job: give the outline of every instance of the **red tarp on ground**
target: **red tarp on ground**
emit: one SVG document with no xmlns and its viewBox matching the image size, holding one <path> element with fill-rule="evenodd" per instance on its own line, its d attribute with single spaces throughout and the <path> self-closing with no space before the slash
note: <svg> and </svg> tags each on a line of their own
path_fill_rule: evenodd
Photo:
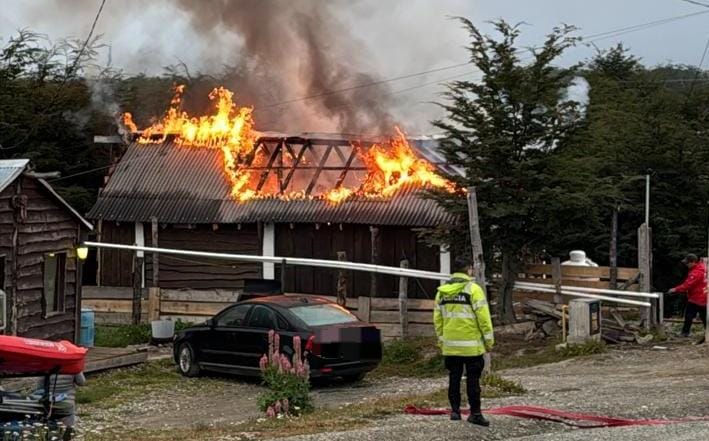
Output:
<svg viewBox="0 0 709 441">
<path fill-rule="evenodd" d="M 37 373 L 48 373 L 57 371 L 61 374 L 77 374 L 83 371 L 87 349 L 79 347 L 68 341 L 61 341 L 57 342 L 19 337 L 9 336 L 0 336 L 0 375 L 17 375 Z"/>
</svg>

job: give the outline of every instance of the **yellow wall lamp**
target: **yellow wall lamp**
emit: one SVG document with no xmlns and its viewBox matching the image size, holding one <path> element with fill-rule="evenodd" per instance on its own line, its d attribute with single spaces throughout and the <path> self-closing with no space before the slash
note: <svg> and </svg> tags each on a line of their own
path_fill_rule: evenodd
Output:
<svg viewBox="0 0 709 441">
<path fill-rule="evenodd" d="M 88 256 L 88 251 L 89 253 L 88 247 L 84 246 L 80 246 L 76 248 L 76 253 L 79 260 L 86 260 Z"/>
</svg>

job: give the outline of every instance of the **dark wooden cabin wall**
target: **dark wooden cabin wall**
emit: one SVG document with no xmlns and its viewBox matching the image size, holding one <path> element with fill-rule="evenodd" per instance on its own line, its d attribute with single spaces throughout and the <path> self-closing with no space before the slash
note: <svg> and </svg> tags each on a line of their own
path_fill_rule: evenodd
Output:
<svg viewBox="0 0 709 441">
<path fill-rule="evenodd" d="M 100 274 L 101 280 L 101 286 L 105 286 L 128 287 L 132 286 L 133 253 L 131 251 L 103 249 L 100 251 L 101 256 Z M 134 224 L 129 222 L 123 222 L 119 223 L 107 221 L 103 221 L 101 228 L 101 242 L 131 245 L 135 244 Z"/>
<path fill-rule="evenodd" d="M 309 258 L 337 259 L 337 251 L 346 251 L 348 261 L 371 263 L 371 235 L 369 226 L 348 224 L 338 225 L 320 225 L 318 229 L 314 224 L 294 224 L 292 229 L 289 224 L 277 224 L 276 229 L 276 254 L 280 256 L 293 256 Z M 398 266 L 404 257 L 408 259 L 410 268 L 434 271 L 439 271 L 439 252 L 437 248 L 428 247 L 417 239 L 416 232 L 406 227 L 379 227 L 379 239 L 378 243 L 379 257 L 377 263 L 390 266 Z M 337 271 L 328 269 L 290 266 L 286 268 L 286 291 L 327 295 L 334 295 L 336 290 Z M 370 296 L 371 279 L 369 273 L 359 272 L 348 272 L 348 297 Z M 433 298 L 438 284 L 436 281 L 409 279 L 409 296 L 413 298 Z M 377 297 L 394 297 L 398 295 L 398 278 L 393 276 L 379 275 L 377 279 Z M 280 269 L 277 264 L 277 277 L 280 277 Z"/>
<path fill-rule="evenodd" d="M 202 258 L 161 255 L 159 261 L 159 284 L 161 288 L 222 289 L 241 289 L 244 285 L 244 278 L 261 278 L 261 265 L 257 263 L 248 263 Z M 160 247 L 214 252 L 259 255 L 261 251 L 258 229 L 255 224 L 244 224 L 240 229 L 235 225 L 220 225 L 216 230 L 210 225 L 199 225 L 194 228 L 182 228 L 171 226 L 159 229 L 158 242 Z M 145 229 L 146 243 L 150 232 L 150 226 L 146 224 Z"/>
<path fill-rule="evenodd" d="M 62 339 L 73 340 L 75 320 L 77 262 L 74 249 L 79 241 L 79 222 L 43 188 L 33 179 L 22 177 L 22 194 L 27 197 L 27 215 L 24 221 L 18 224 L 17 272 L 16 289 L 17 287 L 18 334 L 29 337 L 47 339 Z M 45 318 L 42 309 L 44 258 L 47 253 L 67 252 L 66 267 L 64 313 Z"/>
</svg>

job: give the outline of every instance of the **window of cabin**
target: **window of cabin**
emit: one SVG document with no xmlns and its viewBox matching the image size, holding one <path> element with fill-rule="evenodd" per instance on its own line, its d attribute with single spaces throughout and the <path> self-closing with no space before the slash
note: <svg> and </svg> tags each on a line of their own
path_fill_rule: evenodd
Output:
<svg viewBox="0 0 709 441">
<path fill-rule="evenodd" d="M 45 317 L 64 312 L 65 296 L 66 264 L 66 253 L 52 253 L 45 255 L 43 280 L 44 284 L 43 295 L 43 312 Z"/>
</svg>

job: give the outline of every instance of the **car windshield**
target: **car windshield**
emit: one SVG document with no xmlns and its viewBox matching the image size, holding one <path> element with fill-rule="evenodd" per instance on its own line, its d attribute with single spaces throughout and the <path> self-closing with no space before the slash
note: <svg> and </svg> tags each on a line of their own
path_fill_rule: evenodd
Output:
<svg viewBox="0 0 709 441">
<path fill-rule="evenodd" d="M 315 304 L 313 305 L 297 306 L 290 309 L 294 314 L 309 326 L 321 326 L 339 324 L 344 323 L 355 322 L 359 319 L 345 309 L 339 306 L 330 304 Z"/>
</svg>

